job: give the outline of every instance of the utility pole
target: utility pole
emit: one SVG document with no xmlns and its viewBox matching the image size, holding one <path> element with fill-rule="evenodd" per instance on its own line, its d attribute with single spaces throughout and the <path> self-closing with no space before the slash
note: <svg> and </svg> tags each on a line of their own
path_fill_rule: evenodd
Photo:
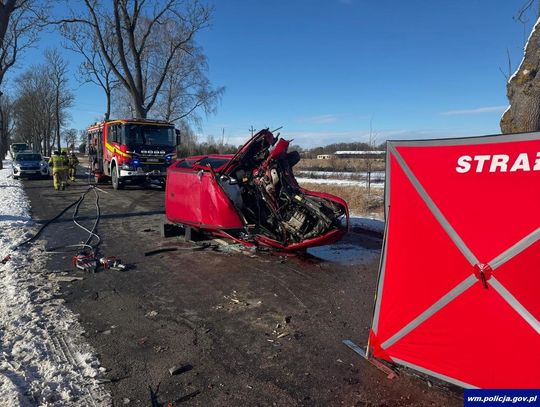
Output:
<svg viewBox="0 0 540 407">
<path fill-rule="evenodd" d="M 251 133 L 252 138 L 254 133 L 254 132 L 256 129 L 255 130 L 251 124 L 251 126 L 249 130 Z"/>
</svg>

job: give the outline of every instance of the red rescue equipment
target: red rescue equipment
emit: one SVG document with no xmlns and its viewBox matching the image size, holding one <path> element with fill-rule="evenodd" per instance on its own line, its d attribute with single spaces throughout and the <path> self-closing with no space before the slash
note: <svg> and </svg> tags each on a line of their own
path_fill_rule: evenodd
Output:
<svg viewBox="0 0 540 407">
<path fill-rule="evenodd" d="M 368 350 L 374 356 L 407 366 L 464 387 L 473 388 L 540 388 L 540 376 L 537 371 L 540 360 L 540 173 L 533 162 L 540 154 L 540 132 L 510 135 L 455 139 L 388 143 L 386 185 L 386 231 L 373 321 Z"/>
</svg>

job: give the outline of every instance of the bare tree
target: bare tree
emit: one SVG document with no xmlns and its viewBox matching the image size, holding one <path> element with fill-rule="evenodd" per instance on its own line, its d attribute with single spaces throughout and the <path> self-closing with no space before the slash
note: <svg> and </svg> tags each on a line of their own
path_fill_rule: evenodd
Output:
<svg viewBox="0 0 540 407">
<path fill-rule="evenodd" d="M 36 1 L 30 0 L 0 0 L 0 87 L 1 87 L 6 73 L 15 63 L 20 52 L 34 43 L 37 37 L 37 33 L 43 26 L 37 23 L 44 19 L 44 10 L 48 9 L 45 4 L 36 5 Z M 4 115 L 0 115 L 0 170 L 2 167 L 2 161 L 7 151 L 8 135 L 3 131 L 6 127 L 2 121 Z M 0 89 L 0 99 L 3 94 Z"/>
<path fill-rule="evenodd" d="M 37 65 L 30 68 L 19 76 L 16 80 L 16 91 L 17 97 L 14 102 L 14 114 L 15 126 L 14 139 L 32 144 L 35 150 L 50 155 L 52 140 L 52 130 L 54 126 L 54 90 L 49 79 L 47 70 L 44 65 Z"/>
<path fill-rule="evenodd" d="M 540 70 L 540 20 L 539 18 L 526 46 L 523 59 L 518 69 L 510 79 L 507 84 L 507 96 L 510 103 L 509 107 L 503 115 L 500 122 L 501 132 L 506 133 L 535 131 L 540 130 L 540 75 L 538 74 Z"/>
<path fill-rule="evenodd" d="M 87 153 L 87 141 L 88 141 L 87 137 L 87 133 L 86 129 L 80 129 L 78 133 L 78 137 L 77 141 L 78 143 L 77 148 L 80 153 Z"/>
<path fill-rule="evenodd" d="M 521 23 L 523 28 L 523 46 L 525 46 L 526 40 L 526 36 L 527 26 L 530 19 L 530 14 L 532 13 L 534 18 L 536 19 L 540 18 L 540 1 L 536 0 L 526 0 L 521 6 L 517 12 L 513 17 L 514 21 Z M 536 11 L 534 8 L 536 2 Z"/>
<path fill-rule="evenodd" d="M 166 75 L 160 97 L 153 110 L 154 115 L 168 121 L 175 122 L 186 120 L 197 125 L 200 125 L 201 117 L 198 111 L 208 114 L 215 113 L 217 102 L 224 92 L 224 86 L 213 89 L 206 75 L 207 65 L 206 56 L 196 49 L 189 53 L 178 53 L 171 62 L 170 68 Z M 158 38 L 168 37 L 170 35 L 164 27 L 160 27 Z M 163 47 L 167 42 L 159 41 L 154 45 L 162 50 L 159 52 L 163 55 L 166 51 Z"/>
<path fill-rule="evenodd" d="M 179 130 L 181 135 L 181 142 L 179 146 L 177 146 L 177 155 L 180 157 L 184 157 L 194 155 L 197 153 L 197 147 L 198 143 L 197 136 L 190 126 L 185 121 L 181 120 L 176 126 Z"/>
<path fill-rule="evenodd" d="M 114 102 L 111 107 L 111 114 L 116 117 L 120 117 L 124 118 L 135 117 L 135 114 L 131 103 L 131 99 L 130 95 L 126 89 L 122 86 L 118 86 L 113 89 L 111 97 Z"/>
<path fill-rule="evenodd" d="M 46 155 L 50 155 L 56 137 L 60 128 L 68 119 L 68 109 L 71 105 L 73 96 L 59 74 L 60 80 L 53 73 L 62 71 L 57 69 L 56 64 L 63 65 L 57 62 L 33 66 L 16 78 L 16 93 L 17 97 L 14 101 L 14 119 L 15 123 L 14 138 L 31 144 L 36 151 L 42 152 Z"/>
<path fill-rule="evenodd" d="M 81 83 L 94 83 L 102 88 L 106 97 L 106 108 L 104 119 L 107 120 L 110 118 L 112 93 L 119 85 L 119 81 L 113 72 L 112 65 L 118 65 L 118 57 L 113 42 L 113 35 L 110 27 L 106 25 L 103 39 L 105 47 L 112 60 L 113 64 L 109 65 L 102 55 L 98 39 L 94 30 L 89 26 L 83 25 L 63 24 L 60 29 L 61 33 L 68 40 L 64 47 L 80 54 L 84 58 L 78 69 L 78 78 Z"/>
<path fill-rule="evenodd" d="M 371 194 L 371 181 L 374 164 L 374 157 L 368 154 L 365 158 L 364 161 L 366 171 L 367 191 L 369 197 Z M 367 142 L 368 150 L 371 151 L 375 150 L 377 145 L 377 133 L 373 129 L 372 118 L 370 121 L 370 129 Z"/>
<path fill-rule="evenodd" d="M 68 108 L 72 106 L 74 97 L 70 90 L 68 88 L 68 68 L 68 62 L 60 55 L 56 49 L 47 49 L 45 52 L 45 58 L 47 62 L 47 68 L 48 77 L 54 92 L 54 113 L 55 133 L 58 149 L 61 150 L 61 136 L 60 129 L 63 123 L 62 113 Z"/>
<path fill-rule="evenodd" d="M 96 0 L 83 0 L 88 14 L 82 17 L 74 13 L 72 18 L 63 20 L 63 23 L 89 27 L 93 30 L 101 55 L 113 72 L 121 85 L 129 93 L 134 116 L 144 119 L 163 94 L 163 89 L 175 62 L 184 63 L 190 56 L 200 61 L 201 50 L 195 45 L 195 35 L 209 24 L 211 9 L 202 5 L 196 0 L 149 0 L 145 1 L 133 0 L 113 0 L 110 8 L 104 6 Z M 191 105 L 182 111 L 187 115 L 199 107 L 210 108 L 211 99 L 204 93 L 194 94 Z M 111 39 L 113 47 L 108 47 Z M 118 64 L 114 59 L 118 55 Z"/>
<path fill-rule="evenodd" d="M 6 140 L 11 140 L 12 138 L 14 127 L 14 105 L 9 95 L 3 95 L 0 101 L 0 122 L 2 126 L 2 129 L 0 129 L 1 134 L 5 135 Z"/>
<path fill-rule="evenodd" d="M 75 149 L 75 145 L 78 137 L 78 133 L 77 129 L 73 128 L 65 130 L 64 130 L 62 134 L 64 139 L 66 143 L 67 148 L 74 152 Z"/>
</svg>

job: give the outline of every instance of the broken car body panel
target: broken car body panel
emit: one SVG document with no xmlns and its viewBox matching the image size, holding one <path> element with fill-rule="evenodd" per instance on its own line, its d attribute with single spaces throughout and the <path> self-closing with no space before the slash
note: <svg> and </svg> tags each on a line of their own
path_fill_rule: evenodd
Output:
<svg viewBox="0 0 540 407">
<path fill-rule="evenodd" d="M 204 164 L 213 158 L 224 163 L 228 162 L 232 156 L 219 156 L 204 156 L 192 157 L 178 160 L 169 167 L 168 174 L 171 178 L 166 187 L 166 210 L 167 218 L 174 222 L 201 229 L 217 230 L 226 229 L 240 229 L 244 226 L 237 210 L 216 179 L 216 174 L 212 167 Z"/>
<path fill-rule="evenodd" d="M 213 155 L 197 156 L 179 159 L 168 168 L 166 191 L 166 216 L 169 221 L 207 231 L 216 235 L 229 237 L 248 246 L 258 244 L 286 251 L 300 250 L 308 247 L 333 243 L 341 238 L 348 230 L 349 219 L 348 206 L 344 200 L 333 195 L 305 190 L 299 186 L 291 169 L 299 160 L 298 152 L 288 152 L 289 142 L 274 136 L 269 130 L 262 130 L 251 138 L 235 155 Z"/>
</svg>

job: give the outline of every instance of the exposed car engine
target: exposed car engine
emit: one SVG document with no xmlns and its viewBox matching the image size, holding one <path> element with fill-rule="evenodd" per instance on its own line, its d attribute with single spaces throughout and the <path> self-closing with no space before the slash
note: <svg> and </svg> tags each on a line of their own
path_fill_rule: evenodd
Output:
<svg viewBox="0 0 540 407">
<path fill-rule="evenodd" d="M 243 156 L 227 168 L 220 181 L 223 188 L 252 229 L 253 234 L 262 234 L 285 245 L 304 241 L 321 235 L 333 229 L 342 228 L 342 217 L 346 212 L 346 208 L 331 199 L 305 194 L 293 175 L 292 168 L 301 159 L 298 152 L 287 152 L 289 142 L 275 137 L 268 131 L 266 136 L 253 145 Z"/>
</svg>

